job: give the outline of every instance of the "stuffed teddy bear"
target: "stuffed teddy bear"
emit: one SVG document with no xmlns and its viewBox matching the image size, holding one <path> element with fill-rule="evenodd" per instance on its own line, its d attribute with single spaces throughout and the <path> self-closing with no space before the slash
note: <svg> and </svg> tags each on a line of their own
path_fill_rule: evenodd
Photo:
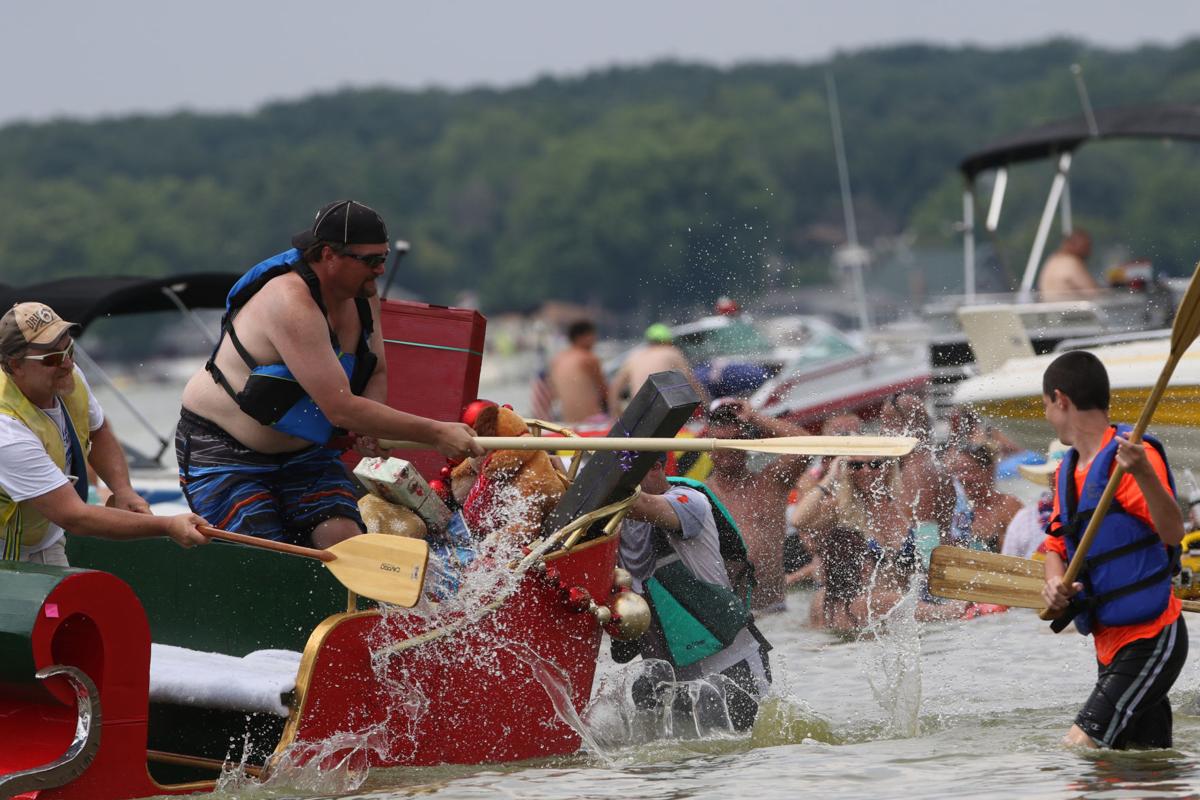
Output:
<svg viewBox="0 0 1200 800">
<path fill-rule="evenodd" d="M 427 538 L 427 525 L 415 512 L 403 506 L 391 503 L 372 494 L 366 494 L 358 502 L 359 511 L 368 532 L 389 534 L 422 539 Z"/>
<path fill-rule="evenodd" d="M 458 464 L 451 473 L 451 491 L 462 506 L 464 520 L 475 537 L 483 539 L 499 531 L 505 540 L 526 544 L 538 536 L 544 519 L 560 500 L 568 484 L 567 479 L 556 469 L 548 452 L 532 450 L 498 450 Z M 479 436 L 520 436 L 530 434 L 524 420 L 510 408 L 491 404 L 473 410 L 474 419 L 469 422 Z"/>
</svg>

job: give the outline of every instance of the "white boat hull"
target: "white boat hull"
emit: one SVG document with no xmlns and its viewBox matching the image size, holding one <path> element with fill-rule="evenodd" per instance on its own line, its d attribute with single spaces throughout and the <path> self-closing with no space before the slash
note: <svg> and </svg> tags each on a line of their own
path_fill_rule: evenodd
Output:
<svg viewBox="0 0 1200 800">
<path fill-rule="evenodd" d="M 1024 446 L 1042 452 L 1054 434 L 1044 417 L 1042 398 L 1042 376 L 1046 368 L 1060 353 L 1034 357 L 1013 359 L 994 372 L 960 382 L 954 393 L 954 403 L 968 405 Z M 1149 429 L 1164 442 L 1174 465 L 1200 467 L 1200 348 L 1192 347 L 1182 357 L 1149 425 Z M 1169 355 L 1169 339 L 1165 337 L 1130 343 L 1087 348 L 1105 364 L 1109 374 L 1111 389 L 1110 417 L 1116 422 L 1135 423 Z"/>
</svg>

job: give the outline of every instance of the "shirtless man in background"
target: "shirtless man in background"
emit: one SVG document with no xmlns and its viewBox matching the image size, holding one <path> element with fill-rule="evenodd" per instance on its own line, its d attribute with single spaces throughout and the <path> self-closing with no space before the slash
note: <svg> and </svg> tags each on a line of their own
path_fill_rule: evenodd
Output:
<svg viewBox="0 0 1200 800">
<path fill-rule="evenodd" d="M 649 376 L 655 373 L 676 370 L 684 374 L 704 404 L 708 403 L 708 394 L 695 378 L 688 360 L 681 350 L 673 344 L 673 337 L 669 327 L 661 323 L 654 323 L 644 333 L 645 344 L 631 352 L 618 371 L 608 390 L 608 407 L 611 414 L 619 415 L 623 407 L 622 397 L 626 394 L 632 398 Z"/>
<path fill-rule="evenodd" d="M 1097 290 L 1099 286 L 1089 271 L 1086 262 L 1091 252 L 1091 239 L 1086 231 L 1077 228 L 1064 239 L 1058 249 L 1043 263 L 1038 279 L 1038 289 L 1044 299 L 1068 299 L 1072 297 L 1085 296 Z"/>
<path fill-rule="evenodd" d="M 310 228 L 292 237 L 293 248 L 255 265 L 231 290 L 219 344 L 207 364 L 185 386 L 176 440 L 181 486 L 191 508 L 215 526 L 269 539 L 327 547 L 365 531 L 357 507 L 358 492 L 340 462 L 339 451 L 324 446 L 339 428 L 360 434 L 360 452 L 378 455 L 377 438 L 428 442 L 444 455 L 457 458 L 484 454 L 468 426 L 408 414 L 386 406 L 386 371 L 376 281 L 384 272 L 389 240 L 384 222 L 372 208 L 347 199 L 322 207 Z"/>
<path fill-rule="evenodd" d="M 570 346 L 553 358 L 548 369 L 547 379 L 553 394 L 559 403 L 559 417 L 564 423 L 573 424 L 605 417 L 606 384 L 600 361 L 593 351 L 597 338 L 595 325 L 587 320 L 580 320 L 569 326 L 566 332 Z"/>
<path fill-rule="evenodd" d="M 749 467 L 745 450 L 718 449 L 711 452 L 713 468 L 705 483 L 732 514 L 745 540 L 751 562 L 755 567 L 758 584 L 752 595 L 752 607 L 757 612 L 783 611 L 786 605 L 783 554 L 786 531 L 784 511 L 792 485 L 810 461 L 806 456 L 780 456 L 755 473 Z M 710 408 L 707 436 L 720 439 L 738 439 L 806 435 L 807 431 L 800 426 L 757 413 L 744 400 L 725 398 L 713 402 Z"/>
</svg>

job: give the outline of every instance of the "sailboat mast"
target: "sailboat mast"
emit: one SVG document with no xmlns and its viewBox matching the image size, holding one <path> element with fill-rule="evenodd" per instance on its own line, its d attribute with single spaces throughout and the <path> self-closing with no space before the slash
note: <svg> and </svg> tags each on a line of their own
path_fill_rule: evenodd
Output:
<svg viewBox="0 0 1200 800">
<path fill-rule="evenodd" d="M 868 304 L 866 298 L 863 270 L 865 260 L 858 238 L 855 213 L 849 177 L 835 80 L 831 71 L 826 71 L 826 84 L 835 156 L 838 173 L 849 255 L 848 266 L 850 270 L 861 329 L 866 332 L 871 326 Z"/>
</svg>

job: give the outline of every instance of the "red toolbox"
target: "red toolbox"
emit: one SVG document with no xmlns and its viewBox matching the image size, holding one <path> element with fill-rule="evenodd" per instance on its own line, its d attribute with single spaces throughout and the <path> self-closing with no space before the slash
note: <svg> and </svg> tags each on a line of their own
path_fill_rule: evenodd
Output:
<svg viewBox="0 0 1200 800">
<path fill-rule="evenodd" d="M 402 411 L 442 421 L 458 421 L 465 406 L 477 397 L 487 319 L 477 311 L 413 302 L 384 300 L 382 304 L 381 325 L 387 362 L 388 404 Z M 427 480 L 437 477 L 446 459 L 434 450 L 397 451 L 393 455 L 411 462 Z M 351 469 L 361 458 L 352 449 L 344 455 L 344 460 Z"/>
</svg>

